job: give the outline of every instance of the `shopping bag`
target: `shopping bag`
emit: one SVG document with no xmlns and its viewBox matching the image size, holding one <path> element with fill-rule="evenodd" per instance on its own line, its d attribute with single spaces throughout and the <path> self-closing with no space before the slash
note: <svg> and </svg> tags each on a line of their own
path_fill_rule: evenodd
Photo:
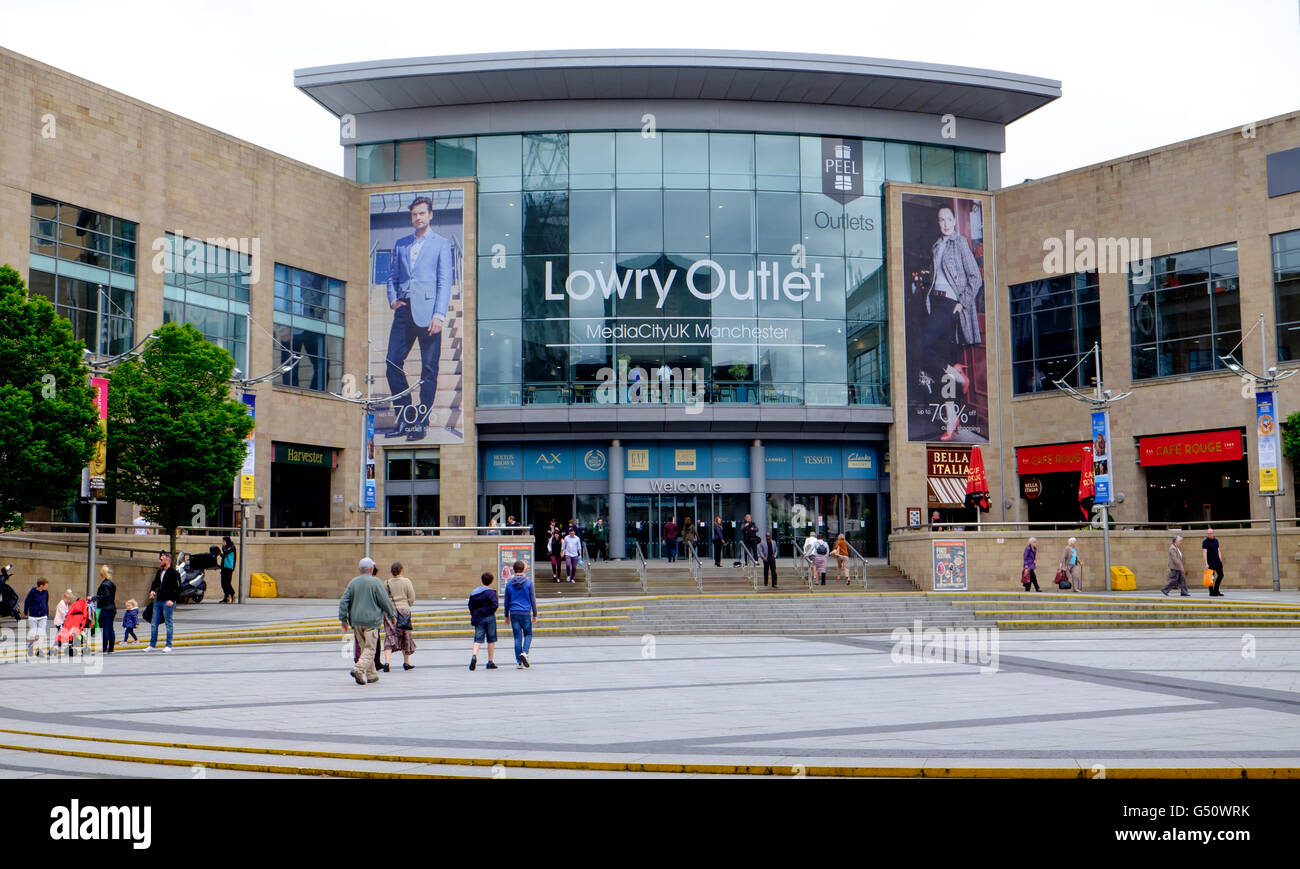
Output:
<svg viewBox="0 0 1300 869">
<path fill-rule="evenodd" d="M 1203 586 L 1209 588 L 1214 586 L 1215 570 L 1207 568 L 1203 572 Z"/>
</svg>

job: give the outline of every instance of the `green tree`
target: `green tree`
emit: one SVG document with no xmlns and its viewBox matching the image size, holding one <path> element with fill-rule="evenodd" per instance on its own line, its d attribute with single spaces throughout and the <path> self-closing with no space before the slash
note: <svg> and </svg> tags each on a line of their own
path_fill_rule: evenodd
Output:
<svg viewBox="0 0 1300 869">
<path fill-rule="evenodd" d="M 1300 455 L 1300 410 L 1289 415 L 1281 424 L 1282 446 L 1283 454 L 1294 462 Z"/>
<path fill-rule="evenodd" d="M 83 467 L 87 464 L 100 437 L 93 390 L 87 382 L 88 369 L 83 360 L 84 344 L 74 336 L 71 323 L 58 315 L 52 303 L 40 296 L 28 299 L 24 283 L 18 272 L 7 265 L 0 266 L 0 531 L 23 527 L 23 514 L 41 506 L 62 505 L 77 494 Z"/>
<path fill-rule="evenodd" d="M 243 404 L 231 400 L 229 382 L 235 363 L 227 351 L 208 342 L 193 325 L 169 323 L 158 329 L 140 357 L 118 364 L 113 370 L 109 393 L 108 494 L 140 505 L 144 517 L 168 530 L 170 551 L 175 554 L 177 527 L 195 524 L 201 505 L 204 515 L 214 509 L 224 493 L 229 492 L 245 456 L 244 440 L 254 426 Z"/>
</svg>

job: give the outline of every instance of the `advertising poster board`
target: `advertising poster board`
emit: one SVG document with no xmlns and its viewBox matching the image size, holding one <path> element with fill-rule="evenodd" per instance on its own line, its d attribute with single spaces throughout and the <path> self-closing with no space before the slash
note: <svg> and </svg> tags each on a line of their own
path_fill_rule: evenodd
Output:
<svg viewBox="0 0 1300 869">
<path fill-rule="evenodd" d="M 966 540 L 932 540 L 933 591 L 967 591 L 967 579 Z"/>
</svg>

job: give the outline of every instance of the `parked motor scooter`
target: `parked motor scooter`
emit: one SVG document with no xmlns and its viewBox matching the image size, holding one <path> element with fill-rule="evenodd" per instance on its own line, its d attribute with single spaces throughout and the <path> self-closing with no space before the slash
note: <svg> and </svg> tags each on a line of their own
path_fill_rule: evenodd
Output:
<svg viewBox="0 0 1300 869">
<path fill-rule="evenodd" d="M 181 586 L 179 596 L 179 602 L 201 603 L 206 591 L 205 569 L 218 567 L 220 557 L 220 547 L 211 546 L 208 554 L 198 554 L 190 556 L 183 553 L 178 569 L 181 574 Z"/>
<path fill-rule="evenodd" d="M 11 572 L 12 566 L 7 564 L 0 568 L 0 617 L 11 616 L 16 620 L 21 620 L 21 610 L 18 592 L 8 584 L 12 576 Z"/>
</svg>

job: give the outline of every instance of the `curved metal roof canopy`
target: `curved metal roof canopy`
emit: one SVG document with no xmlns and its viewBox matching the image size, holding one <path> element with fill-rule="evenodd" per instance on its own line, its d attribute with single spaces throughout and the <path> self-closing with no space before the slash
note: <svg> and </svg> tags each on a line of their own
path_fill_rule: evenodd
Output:
<svg viewBox="0 0 1300 869">
<path fill-rule="evenodd" d="M 560 100 L 647 99 L 720 100 L 812 104 L 953 115 L 1005 125 L 1061 96 L 1059 81 L 980 69 L 845 56 L 735 51 L 657 50 L 633 49 L 495 53 L 372 61 L 295 70 L 295 86 L 337 116 L 407 109 L 495 103 Z"/>
</svg>

